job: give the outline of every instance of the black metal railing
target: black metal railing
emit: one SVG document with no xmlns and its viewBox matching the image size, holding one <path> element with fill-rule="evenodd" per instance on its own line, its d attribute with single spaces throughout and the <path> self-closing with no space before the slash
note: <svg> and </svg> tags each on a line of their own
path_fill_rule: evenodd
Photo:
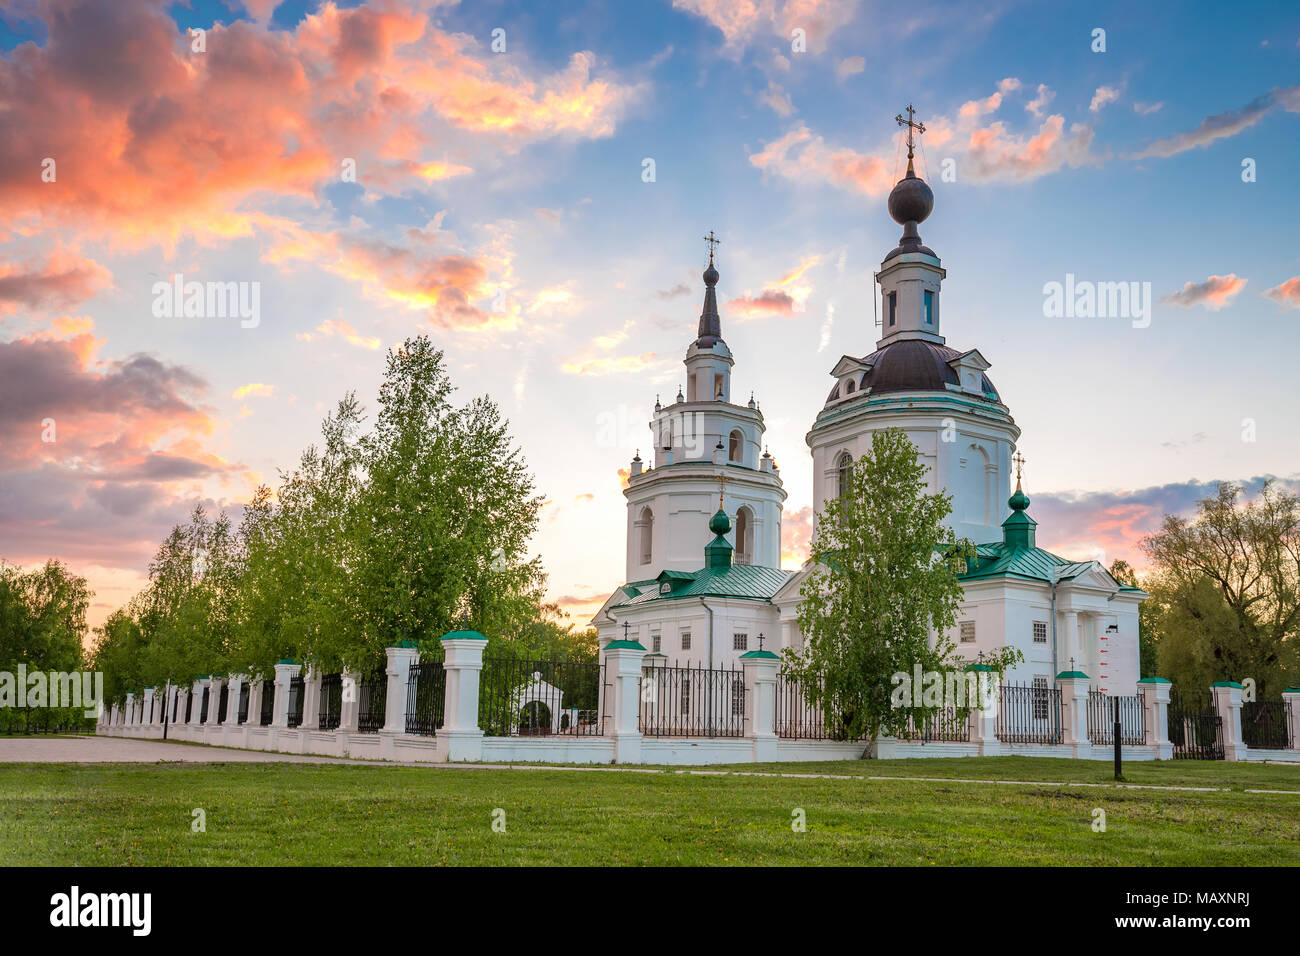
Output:
<svg viewBox="0 0 1300 956">
<path fill-rule="evenodd" d="M 1183 695 L 1174 687 L 1167 711 L 1168 734 L 1173 748 L 1173 758 L 1180 759 L 1225 760 L 1225 753 L 1221 721 L 1211 694 L 1197 694 Z"/>
<path fill-rule="evenodd" d="M 919 715 L 914 713 L 908 715 L 907 725 L 898 733 L 898 739 L 923 742 L 969 742 L 971 735 L 971 709 L 967 707 L 946 706 L 939 709 L 931 710 Z"/>
<path fill-rule="evenodd" d="M 260 715 L 260 726 L 270 726 L 274 715 L 274 706 L 276 690 L 276 686 L 273 681 L 264 679 L 261 686 Z"/>
<path fill-rule="evenodd" d="M 639 729 L 646 736 L 714 737 L 742 737 L 744 732 L 745 696 L 746 691 L 743 670 L 713 669 L 691 667 L 689 663 L 685 667 L 654 664 L 645 665 L 642 672 Z"/>
<path fill-rule="evenodd" d="M 407 684 L 406 729 L 407 734 L 433 735 L 443 725 L 446 682 L 446 674 L 442 661 L 426 661 L 411 665 Z"/>
<path fill-rule="evenodd" d="M 1281 700 L 1243 702 L 1241 716 L 1243 741 L 1247 747 L 1262 749 L 1290 749 L 1293 745 L 1285 702 Z"/>
<path fill-rule="evenodd" d="M 318 730 L 335 730 L 340 726 L 343 689 L 343 679 L 340 673 L 322 675 L 320 682 L 320 699 L 318 721 Z"/>
<path fill-rule="evenodd" d="M 291 677 L 289 690 L 287 724 L 288 728 L 296 728 L 301 725 L 303 717 L 305 690 L 305 680 L 302 675 Z"/>
<path fill-rule="evenodd" d="M 250 701 L 251 686 L 248 680 L 241 681 L 239 698 L 237 710 L 237 723 L 241 725 L 247 723 Z"/>
<path fill-rule="evenodd" d="M 596 659 L 576 660 L 486 658 L 481 677 L 479 703 L 479 725 L 487 736 L 546 736 L 550 735 L 597 736 L 603 734 L 604 668 Z"/>
<path fill-rule="evenodd" d="M 227 683 L 223 682 L 219 693 L 218 702 L 217 723 L 224 726 L 228 712 L 228 708 L 229 688 Z"/>
<path fill-rule="evenodd" d="M 362 733 L 376 733 L 383 728 L 386 716 L 387 686 L 387 675 L 382 671 L 361 680 L 358 685 L 358 731 Z"/>
<path fill-rule="evenodd" d="M 810 701 L 801 682 L 780 672 L 777 678 L 774 719 L 776 736 L 783 738 L 821 740 L 829 736 L 822 710 Z"/>
<path fill-rule="evenodd" d="M 1059 744 L 1063 738 L 1060 714 L 1060 689 L 1051 687 L 1002 683 L 1000 690 L 1000 704 L 996 719 L 996 738 L 1005 743 L 1026 743 Z"/>
<path fill-rule="evenodd" d="M 1128 746 L 1142 745 L 1145 741 L 1145 715 L 1142 698 L 1138 696 L 1111 696 L 1100 690 L 1089 690 L 1087 706 L 1087 731 L 1090 742 L 1097 745 L 1113 746 L 1117 702 L 1121 732 L 1121 744 Z"/>
</svg>

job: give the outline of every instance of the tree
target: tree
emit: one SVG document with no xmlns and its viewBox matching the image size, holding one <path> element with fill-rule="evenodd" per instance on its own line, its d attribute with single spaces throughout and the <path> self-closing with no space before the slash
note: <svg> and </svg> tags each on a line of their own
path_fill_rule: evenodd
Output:
<svg viewBox="0 0 1300 956">
<path fill-rule="evenodd" d="M 820 513 L 811 548 L 812 568 L 802 587 L 798 618 L 805 644 L 801 653 L 786 651 L 786 670 L 803 684 L 806 696 L 826 714 L 836 714 L 842 733 L 851 738 L 901 730 L 914 709 L 902 710 L 891 707 L 892 676 L 899 672 L 910 674 L 918 663 L 924 672 L 950 670 L 956 663 L 953 642 L 944 636 L 954 626 L 963 592 L 956 573 L 974 553 L 973 546 L 942 524 L 952 508 L 950 497 L 925 493 L 924 468 L 915 447 L 900 429 L 874 431 L 870 452 L 853 465 L 847 490 Z"/>
<path fill-rule="evenodd" d="M 69 671 L 78 669 L 83 661 L 82 640 L 86 632 L 86 615 L 91 595 L 85 578 L 72 573 L 64 564 L 51 559 L 39 568 L 26 572 L 15 566 L 0 562 L 0 668 L 13 669 L 22 662 L 30 669 Z"/>
<path fill-rule="evenodd" d="M 1159 621 L 1159 656 L 1161 669 L 1195 681 L 1254 678 L 1259 697 L 1276 695 L 1300 678 L 1300 510 L 1300 496 L 1268 480 L 1257 499 L 1243 502 L 1241 486 L 1221 482 L 1215 495 L 1199 500 L 1193 519 L 1166 514 L 1160 531 L 1143 539 L 1141 546 L 1153 564 L 1153 611 Z"/>
</svg>

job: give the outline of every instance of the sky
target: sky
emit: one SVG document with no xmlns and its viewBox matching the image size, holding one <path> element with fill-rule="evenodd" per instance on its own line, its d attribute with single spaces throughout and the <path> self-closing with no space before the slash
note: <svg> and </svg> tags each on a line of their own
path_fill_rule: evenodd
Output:
<svg viewBox="0 0 1300 956">
<path fill-rule="evenodd" d="M 1220 481 L 1300 483 L 1295 362 L 1299 300 L 1300 7 L 1290 4 L 875 3 L 870 0 L 682 0 L 320 3 L 309 0 L 0 0 L 0 558 L 26 567 L 55 557 L 90 579 L 92 626 L 142 588 L 157 544 L 198 503 L 237 515 L 254 487 L 293 466 L 336 401 L 353 389 L 373 408 L 386 349 L 425 332 L 443 349 L 461 400 L 487 393 L 500 404 L 547 500 L 533 546 L 549 572 L 549 595 L 582 624 L 621 579 L 626 513 L 620 472 L 647 442 L 655 395 L 675 396 L 700 312 L 708 230 L 717 231 L 723 333 L 735 356 L 733 394 L 759 400 L 787 490 L 783 561 L 798 566 L 811 528 L 811 466 L 804 438 L 829 389 L 836 359 L 874 350 L 872 273 L 899 237 L 884 200 L 906 164 L 896 115 L 911 103 L 925 126 L 916 163 L 937 197 L 921 235 L 945 266 L 942 330 L 953 348 L 979 348 L 1018 425 L 1039 544 L 1068 557 L 1141 560 L 1136 544 L 1167 512 L 1186 513 Z M 1070 281 L 1139 283 L 1153 300 L 1147 317 L 1052 315 L 1045 286 Z M 180 273 L 186 282 L 257 284 L 257 316 L 169 314 L 155 287 Z"/>
</svg>

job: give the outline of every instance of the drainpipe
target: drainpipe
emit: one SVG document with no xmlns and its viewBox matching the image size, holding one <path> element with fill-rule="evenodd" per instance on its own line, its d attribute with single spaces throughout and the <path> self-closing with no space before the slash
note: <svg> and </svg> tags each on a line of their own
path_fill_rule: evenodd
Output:
<svg viewBox="0 0 1300 956">
<path fill-rule="evenodd" d="M 1056 676 L 1059 672 L 1057 646 L 1057 615 L 1056 611 L 1058 582 L 1056 568 L 1053 568 L 1051 573 L 1050 592 L 1052 640 L 1052 685 L 1056 687 Z"/>
</svg>

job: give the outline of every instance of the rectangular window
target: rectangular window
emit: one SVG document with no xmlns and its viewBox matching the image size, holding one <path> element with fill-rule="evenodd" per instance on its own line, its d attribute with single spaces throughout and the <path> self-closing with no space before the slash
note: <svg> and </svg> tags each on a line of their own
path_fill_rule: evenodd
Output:
<svg viewBox="0 0 1300 956">
<path fill-rule="evenodd" d="M 1046 676 L 1038 675 L 1033 678 L 1033 715 L 1035 720 L 1048 720 L 1049 705 L 1048 684 Z"/>
<path fill-rule="evenodd" d="M 1047 643 L 1047 622 L 1037 621 L 1033 621 L 1033 643 Z"/>
<path fill-rule="evenodd" d="M 933 324 L 933 300 L 934 292 L 927 290 L 924 295 L 925 320 L 926 324 Z"/>
<path fill-rule="evenodd" d="M 895 292 L 890 292 L 888 298 L 888 322 L 889 326 L 894 326 L 896 317 L 896 307 L 897 301 Z"/>
<path fill-rule="evenodd" d="M 661 653 L 661 633 L 655 630 L 652 634 L 652 649 L 654 653 Z"/>
<path fill-rule="evenodd" d="M 733 650 L 742 651 L 746 651 L 748 639 L 747 633 L 734 633 L 733 638 Z"/>
<path fill-rule="evenodd" d="M 964 621 L 960 623 L 960 643 L 971 643 L 975 642 L 976 636 L 976 629 L 974 621 Z"/>
<path fill-rule="evenodd" d="M 691 633 L 689 630 L 681 631 L 681 650 L 686 651 L 691 649 Z"/>
</svg>

